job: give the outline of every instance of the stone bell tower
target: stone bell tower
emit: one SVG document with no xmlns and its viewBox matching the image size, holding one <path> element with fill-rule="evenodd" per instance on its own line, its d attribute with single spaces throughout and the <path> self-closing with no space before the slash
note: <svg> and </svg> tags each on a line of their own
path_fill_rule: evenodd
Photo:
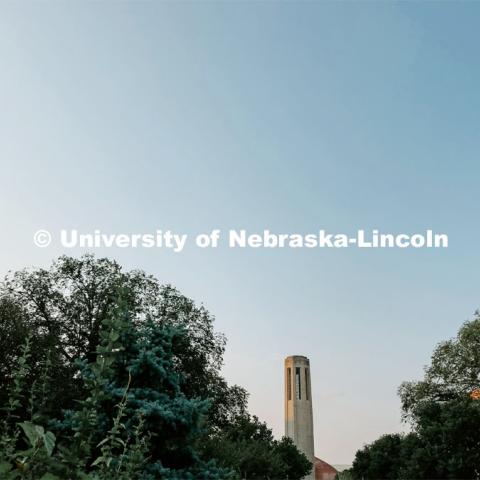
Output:
<svg viewBox="0 0 480 480">
<path fill-rule="evenodd" d="M 315 476 L 313 467 L 314 463 L 314 445 L 313 422 L 313 415 L 311 395 L 311 380 L 309 359 L 304 356 L 290 356 L 285 359 L 285 435 L 291 438 L 299 450 L 305 454 L 312 463 L 312 472 L 304 479 L 314 480 Z"/>
</svg>

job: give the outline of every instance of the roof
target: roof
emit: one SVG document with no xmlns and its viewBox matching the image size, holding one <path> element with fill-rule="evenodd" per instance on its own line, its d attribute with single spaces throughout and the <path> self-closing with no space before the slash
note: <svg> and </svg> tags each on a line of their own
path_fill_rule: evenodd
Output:
<svg viewBox="0 0 480 480">
<path fill-rule="evenodd" d="M 335 468 L 326 462 L 316 457 L 314 458 L 315 470 L 315 480 L 334 480 L 338 472 Z"/>
</svg>

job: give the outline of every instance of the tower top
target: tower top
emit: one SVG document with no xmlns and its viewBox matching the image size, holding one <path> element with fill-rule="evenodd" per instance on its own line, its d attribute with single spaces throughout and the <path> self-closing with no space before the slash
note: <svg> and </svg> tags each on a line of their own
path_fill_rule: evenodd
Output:
<svg viewBox="0 0 480 480">
<path fill-rule="evenodd" d="M 295 362 L 301 363 L 305 363 L 309 364 L 309 360 L 308 357 L 301 355 L 294 355 L 290 356 L 287 356 L 285 359 L 285 363 L 297 363 Z"/>
</svg>

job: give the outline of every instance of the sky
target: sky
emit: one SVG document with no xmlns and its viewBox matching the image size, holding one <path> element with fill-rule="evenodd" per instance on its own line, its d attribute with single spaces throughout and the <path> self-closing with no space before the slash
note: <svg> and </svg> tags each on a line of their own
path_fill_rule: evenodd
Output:
<svg viewBox="0 0 480 480">
<path fill-rule="evenodd" d="M 310 357 L 316 454 L 332 464 L 351 464 L 356 450 L 384 433 L 403 431 L 397 389 L 402 381 L 419 379 L 436 343 L 453 336 L 479 306 L 477 265 L 480 259 L 479 188 L 480 64 L 478 60 L 480 4 L 471 2 L 30 2 L 0 2 L 0 149 L 1 195 L 0 275 L 28 266 L 45 267 L 61 254 L 80 256 L 86 249 L 66 249 L 54 242 L 47 248 L 35 248 L 31 236 L 40 228 L 54 233 L 64 229 L 126 233 L 171 230 L 192 235 L 217 229 L 309 233 L 323 228 L 337 233 L 376 228 L 386 232 L 415 232 L 430 229 L 449 234 L 449 249 L 205 249 L 187 247 L 181 254 L 159 249 L 96 248 L 95 254 L 116 259 L 127 269 L 139 268 L 178 288 L 216 316 L 216 328 L 228 337 L 224 374 L 230 383 L 242 384 L 250 393 L 250 411 L 269 423 L 278 437 L 283 434 L 283 358 L 292 354 Z"/>
</svg>

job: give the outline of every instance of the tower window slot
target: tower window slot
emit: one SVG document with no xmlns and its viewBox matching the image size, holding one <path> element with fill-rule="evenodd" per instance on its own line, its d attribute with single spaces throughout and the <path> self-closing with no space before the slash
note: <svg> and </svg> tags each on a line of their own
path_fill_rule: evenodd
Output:
<svg viewBox="0 0 480 480">
<path fill-rule="evenodd" d="M 301 398 L 301 376 L 300 371 L 301 371 L 300 367 L 296 367 L 295 372 L 296 380 L 295 378 L 296 390 L 296 397 L 299 401 Z"/>
<path fill-rule="evenodd" d="M 288 400 L 291 400 L 292 398 L 292 391 L 291 372 L 291 368 L 287 368 L 287 396 Z"/>
<path fill-rule="evenodd" d="M 308 368 L 305 368 L 305 396 L 306 400 L 309 400 L 309 372 Z"/>
</svg>

